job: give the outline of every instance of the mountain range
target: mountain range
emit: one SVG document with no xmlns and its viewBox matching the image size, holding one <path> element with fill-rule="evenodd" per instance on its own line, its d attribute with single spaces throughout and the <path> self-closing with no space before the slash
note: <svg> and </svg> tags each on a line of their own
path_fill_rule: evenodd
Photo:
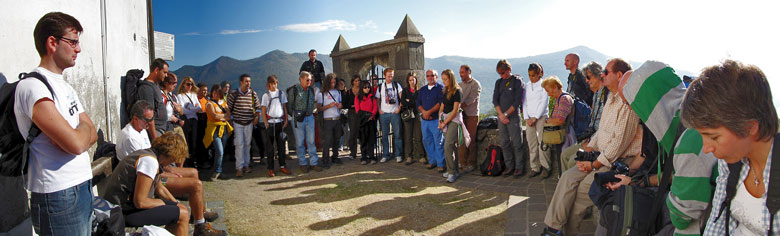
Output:
<svg viewBox="0 0 780 236">
<path fill-rule="evenodd" d="M 220 57 L 208 64 L 201 66 L 185 65 L 173 72 L 179 76 L 192 76 L 197 83 L 204 83 L 210 86 L 225 81 L 231 82 L 232 88 L 237 88 L 240 75 L 245 73 L 251 75 L 253 89 L 259 93 L 265 93 L 266 78 L 273 73 L 279 78 L 279 88 L 286 88 L 298 83 L 297 76 L 301 65 L 309 56 L 305 53 L 287 53 L 280 50 L 275 50 L 256 58 L 245 60 L 240 60 L 224 56 Z M 500 77 L 494 70 L 499 59 L 476 58 L 457 56 L 442 56 L 435 58 L 425 58 L 425 69 L 432 68 L 440 72 L 445 69 L 453 69 L 457 77 L 459 66 L 467 63 L 472 69 L 472 76 L 480 82 L 482 86 L 480 101 L 480 113 L 489 113 L 492 109 L 492 97 L 495 80 Z M 553 75 L 557 76 L 564 85 L 565 90 L 567 78 L 569 73 L 563 64 L 566 54 L 574 52 L 580 56 L 580 68 L 584 67 L 589 61 L 595 61 L 604 65 L 607 59 L 611 57 L 585 46 L 579 46 L 570 49 L 539 55 L 506 59 L 513 67 L 513 74 L 518 74 L 522 76 L 524 81 L 528 81 L 527 74 L 528 65 L 533 62 L 539 63 L 544 67 L 545 77 Z M 326 73 L 332 72 L 332 61 L 328 54 L 318 54 L 317 59 L 323 62 Z M 630 61 L 633 67 L 637 67 L 642 63 Z M 688 71 L 678 71 L 678 74 L 692 75 Z"/>
</svg>

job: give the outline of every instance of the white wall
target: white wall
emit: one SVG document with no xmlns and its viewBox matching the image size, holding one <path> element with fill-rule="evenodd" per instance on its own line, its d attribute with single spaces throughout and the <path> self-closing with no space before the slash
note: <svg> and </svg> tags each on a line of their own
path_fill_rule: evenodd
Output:
<svg viewBox="0 0 780 236">
<path fill-rule="evenodd" d="M 39 63 L 40 59 L 35 49 L 32 32 L 39 18 L 48 12 L 59 11 L 71 15 L 79 20 L 84 30 L 80 38 L 81 52 L 78 56 L 75 66 L 64 71 L 65 78 L 77 91 L 90 117 L 98 128 L 107 132 L 106 126 L 110 126 L 111 133 L 107 138 L 114 141 L 120 129 L 119 110 L 121 100 L 120 79 L 128 69 L 140 68 L 148 73 L 149 61 L 147 11 L 146 0 L 106 0 L 106 24 L 107 32 L 106 57 L 106 67 L 104 72 L 101 32 L 101 6 L 99 0 L 73 0 L 69 1 L 39 0 L 22 1 L 16 0 L 0 0 L 0 21 L 3 25 L 0 31 L 0 43 L 2 50 L 0 57 L 0 70 L 10 82 L 16 81 L 18 73 L 33 70 Z M 106 101 L 108 101 L 108 113 L 106 109 Z M 103 76 L 107 77 L 106 83 Z"/>
</svg>

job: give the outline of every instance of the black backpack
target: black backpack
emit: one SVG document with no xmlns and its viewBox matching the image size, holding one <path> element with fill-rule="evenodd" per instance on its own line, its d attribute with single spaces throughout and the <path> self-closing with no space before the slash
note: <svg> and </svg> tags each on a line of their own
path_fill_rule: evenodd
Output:
<svg viewBox="0 0 780 236">
<path fill-rule="evenodd" d="M 131 69 L 126 72 L 125 79 L 121 89 L 122 97 L 122 101 L 124 105 L 123 109 L 124 109 L 126 116 L 123 120 L 121 126 L 122 127 L 128 123 L 129 123 L 131 116 L 131 108 L 137 100 L 136 93 L 137 95 L 138 88 L 141 84 L 141 78 L 143 77 L 144 71 L 140 69 Z"/>
<path fill-rule="evenodd" d="M 92 235 L 101 235 L 120 236 L 125 235 L 125 222 L 121 207 L 111 203 L 99 196 L 94 196 L 92 205 L 93 209 L 94 219 L 92 223 Z"/>
<path fill-rule="evenodd" d="M 502 172 L 506 169 L 506 166 L 503 158 L 502 151 L 501 147 L 496 145 L 490 145 L 487 149 L 487 156 L 483 162 L 480 167 L 481 173 L 485 176 L 500 176 Z"/>
<path fill-rule="evenodd" d="M 772 153 L 772 162 L 770 168 L 769 183 L 766 201 L 766 206 L 770 213 L 770 218 L 768 235 L 773 235 L 773 223 L 775 214 L 780 208 L 780 149 L 774 150 L 776 147 L 780 147 L 780 134 L 776 134 L 774 137 L 774 141 Z M 717 220 L 721 216 L 725 210 L 725 219 L 726 225 L 725 232 L 726 236 L 730 235 L 729 229 L 730 213 L 730 204 L 736 193 L 736 186 L 739 181 L 740 174 L 743 164 L 740 160 L 737 162 L 732 164 L 728 164 L 729 172 L 726 188 L 726 197 L 721 205 Z"/>
<path fill-rule="evenodd" d="M 32 124 L 26 138 L 22 136 L 19 132 L 14 110 L 15 97 L 15 93 L 18 83 L 18 81 L 13 83 L 4 83 L 0 89 L 0 175 L 7 176 L 19 176 L 27 173 L 28 155 L 28 151 L 31 143 L 41 132 L 35 123 Z M 51 86 L 43 76 L 36 72 L 30 73 L 21 73 L 19 76 L 19 81 L 28 78 L 32 77 L 38 79 L 45 85 L 51 93 L 54 98 L 55 94 Z M 25 145 L 18 145 L 23 143 Z"/>
</svg>

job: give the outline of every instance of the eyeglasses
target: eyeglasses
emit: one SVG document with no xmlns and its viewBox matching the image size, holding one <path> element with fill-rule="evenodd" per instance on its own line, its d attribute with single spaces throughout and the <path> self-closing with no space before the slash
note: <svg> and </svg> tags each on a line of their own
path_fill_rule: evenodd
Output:
<svg viewBox="0 0 780 236">
<path fill-rule="evenodd" d="M 185 83 L 185 85 L 190 86 L 194 85 L 192 84 L 194 83 Z"/>
<path fill-rule="evenodd" d="M 152 122 L 154 120 L 153 116 L 152 118 L 138 117 L 139 118 L 144 121 L 148 123 L 148 122 Z"/>
<path fill-rule="evenodd" d="M 56 39 L 62 40 L 66 42 L 73 48 L 75 48 L 80 45 L 80 44 L 79 40 L 71 39 L 65 37 L 59 36 L 55 36 Z"/>
</svg>

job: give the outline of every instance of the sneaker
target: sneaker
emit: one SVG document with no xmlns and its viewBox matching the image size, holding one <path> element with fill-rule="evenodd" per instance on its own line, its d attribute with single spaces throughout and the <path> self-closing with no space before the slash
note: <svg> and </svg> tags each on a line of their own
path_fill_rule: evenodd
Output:
<svg viewBox="0 0 780 236">
<path fill-rule="evenodd" d="M 221 173 L 215 172 L 213 172 L 210 177 L 211 182 L 212 181 L 215 181 L 220 177 Z"/>
<path fill-rule="evenodd" d="M 378 163 L 377 160 L 373 160 L 371 163 L 373 164 L 371 165 L 374 165 Z"/>
<path fill-rule="evenodd" d="M 360 164 L 362 165 L 366 165 L 367 163 L 367 161 L 361 161 Z"/>
<path fill-rule="evenodd" d="M 446 172 L 444 172 L 443 175 L 444 178 L 448 178 L 449 176 L 450 175 Z"/>
<path fill-rule="evenodd" d="M 401 156 L 397 156 L 399 157 L 396 157 L 396 162 L 399 163 L 403 162 L 403 158 Z"/>
<path fill-rule="evenodd" d="M 459 175 L 457 172 L 453 174 L 448 176 L 447 181 L 449 183 L 454 183 L 459 176 Z"/>
<path fill-rule="evenodd" d="M 405 162 L 406 165 L 410 165 L 414 163 L 413 158 L 409 157 L 408 156 Z"/>
<path fill-rule="evenodd" d="M 356 158 L 356 156 L 354 156 L 350 155 L 349 158 L 351 160 L 355 160 Z"/>
<path fill-rule="evenodd" d="M 428 160 L 426 158 L 422 158 L 418 161 L 423 164 L 428 163 Z"/>
<path fill-rule="evenodd" d="M 541 178 L 544 179 L 546 179 L 550 177 L 551 175 L 551 170 L 544 168 L 542 168 L 541 174 Z"/>
<path fill-rule="evenodd" d="M 314 165 L 313 167 L 312 165 L 312 170 L 319 172 L 321 172 L 323 169 L 318 166 Z"/>
<path fill-rule="evenodd" d="M 291 175 L 292 174 L 291 171 L 290 171 L 284 167 L 280 167 L 280 171 L 285 174 L 287 175 Z"/>
<path fill-rule="evenodd" d="M 251 173 L 252 171 L 250 167 L 246 166 L 245 166 L 243 170 L 244 170 L 245 173 Z"/>
<path fill-rule="evenodd" d="M 199 224 L 195 225 L 193 233 L 193 236 L 227 236 L 226 232 L 219 230 L 214 229 L 209 223 L 202 223 L 204 224 Z"/>
<path fill-rule="evenodd" d="M 304 173 L 308 173 L 309 171 L 309 169 L 307 165 L 303 165 L 305 166 L 300 166 L 300 168 L 303 174 Z"/>
<path fill-rule="evenodd" d="M 464 169 L 463 167 L 464 173 L 468 173 L 475 170 L 475 167 L 473 166 L 466 166 Z"/>
<path fill-rule="evenodd" d="M 388 161 L 388 158 L 386 157 L 384 157 L 378 162 L 383 163 L 384 163 Z"/>
<path fill-rule="evenodd" d="M 446 168 L 444 167 L 440 167 L 436 170 L 441 173 L 442 173 L 446 171 Z"/>
<path fill-rule="evenodd" d="M 270 177 L 274 177 L 275 175 L 274 171 L 272 170 L 268 170 L 267 176 Z"/>
<path fill-rule="evenodd" d="M 554 229 L 549 227 L 545 227 L 544 231 L 541 234 L 541 236 L 562 236 L 563 234 L 564 233 L 560 230 Z"/>
<path fill-rule="evenodd" d="M 436 165 L 434 164 L 430 164 L 425 168 L 429 169 L 433 169 L 436 168 Z"/>
<path fill-rule="evenodd" d="M 236 172 L 235 177 L 243 177 L 243 174 L 242 169 L 237 169 Z"/>
</svg>

